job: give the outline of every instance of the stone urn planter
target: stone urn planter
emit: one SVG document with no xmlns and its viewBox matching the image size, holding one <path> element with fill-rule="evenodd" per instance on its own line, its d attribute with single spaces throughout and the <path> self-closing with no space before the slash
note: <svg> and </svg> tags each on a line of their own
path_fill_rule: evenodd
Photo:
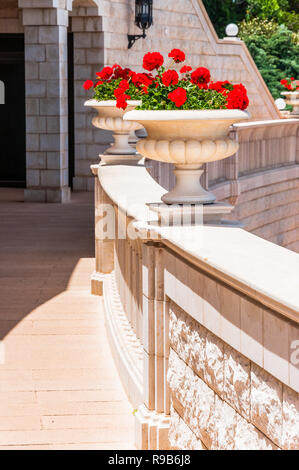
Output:
<svg viewBox="0 0 299 470">
<path fill-rule="evenodd" d="M 139 123 L 132 121 L 124 121 L 123 117 L 126 112 L 132 110 L 137 106 L 141 104 L 141 101 L 137 101 L 129 100 L 127 110 L 120 109 L 116 107 L 116 101 L 112 100 L 102 101 L 97 101 L 92 99 L 85 102 L 84 106 L 90 107 L 96 110 L 98 115 L 92 118 L 92 123 L 95 127 L 113 132 L 113 137 L 114 141 L 109 148 L 108 147 L 101 156 L 102 163 L 107 163 L 111 164 L 116 163 L 135 163 L 141 159 L 141 156 L 137 154 L 135 146 L 130 144 L 129 140 L 135 130 L 141 129 L 143 127 Z"/>
<path fill-rule="evenodd" d="M 174 164 L 175 168 L 176 183 L 175 188 L 162 197 L 162 201 L 167 204 L 212 204 L 216 199 L 214 195 L 203 188 L 200 183 L 200 178 L 203 172 L 202 164 L 223 159 L 233 155 L 238 149 L 238 143 L 228 137 L 230 126 L 235 123 L 250 118 L 250 113 L 236 109 L 228 110 L 164 110 L 159 111 L 141 110 L 135 110 L 128 112 L 124 115 L 124 122 L 138 122 L 147 129 L 148 137 L 137 142 L 137 150 L 146 158 Z"/>
<path fill-rule="evenodd" d="M 298 91 L 288 92 L 282 92 L 281 95 L 283 95 L 287 104 L 292 106 L 294 108 L 293 109 L 290 113 L 291 116 L 294 117 L 299 117 L 299 89 Z"/>
</svg>

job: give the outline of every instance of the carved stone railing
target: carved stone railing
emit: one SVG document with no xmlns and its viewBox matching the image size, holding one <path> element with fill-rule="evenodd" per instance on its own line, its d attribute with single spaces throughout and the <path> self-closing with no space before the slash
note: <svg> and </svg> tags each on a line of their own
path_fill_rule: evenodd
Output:
<svg viewBox="0 0 299 470">
<path fill-rule="evenodd" d="M 239 142 L 239 149 L 237 153 L 231 157 L 223 160 L 207 164 L 204 177 L 205 187 L 217 188 L 225 198 L 232 198 L 234 204 L 241 190 L 239 178 L 255 173 L 280 167 L 299 164 L 299 119 L 287 119 L 285 120 L 257 121 L 245 123 L 235 124 L 232 128 L 230 136 Z M 153 177 L 160 184 L 168 190 L 172 189 L 175 181 L 171 165 L 155 161 L 150 163 L 152 168 L 151 173 Z"/>
<path fill-rule="evenodd" d="M 277 244 L 299 252 L 299 119 L 282 119 L 271 121 L 257 121 L 234 125 L 230 135 L 239 142 L 239 151 L 234 155 L 226 159 L 206 165 L 202 183 L 205 188 L 213 191 L 219 201 L 227 201 L 236 206 L 232 217 L 244 223 L 247 230 Z M 169 164 L 156 162 L 146 162 L 151 167 L 150 171 L 152 176 L 160 185 L 169 190 L 174 186 L 174 176 L 172 166 Z"/>
<path fill-rule="evenodd" d="M 96 271 L 93 276 L 93 293 L 103 294 L 108 333 L 113 354 L 126 391 L 136 411 L 136 446 L 143 449 L 256 449 L 299 448 L 298 436 L 299 348 L 299 255 L 253 235 L 238 227 L 210 225 L 164 226 L 159 223 L 157 213 L 151 209 L 151 204 L 158 203 L 165 190 L 154 181 L 144 167 L 112 166 L 94 166 L 93 170 L 96 184 Z"/>
</svg>

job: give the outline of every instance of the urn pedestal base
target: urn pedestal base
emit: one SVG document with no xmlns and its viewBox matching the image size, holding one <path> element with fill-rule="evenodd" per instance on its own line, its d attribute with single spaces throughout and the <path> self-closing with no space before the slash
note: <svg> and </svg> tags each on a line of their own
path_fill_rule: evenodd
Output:
<svg viewBox="0 0 299 470">
<path fill-rule="evenodd" d="M 138 153 L 129 155 L 127 154 L 107 154 L 103 153 L 105 154 L 99 154 L 100 160 L 100 165 L 130 165 L 128 166 L 144 165 L 144 160 L 143 156 Z"/>
<path fill-rule="evenodd" d="M 289 117 L 292 118 L 299 118 L 299 91 L 294 91 L 292 92 L 282 92 L 281 95 L 283 95 L 287 104 L 292 106 L 293 108 L 291 112 L 290 110 Z"/>
<path fill-rule="evenodd" d="M 174 204 L 210 204 L 215 202 L 216 198 L 213 194 L 205 190 L 200 183 L 200 179 L 205 170 L 196 168 L 192 170 L 192 166 L 177 165 L 174 171 L 176 178 L 176 183 L 175 187 L 161 198 L 164 203 L 169 205 Z"/>
</svg>

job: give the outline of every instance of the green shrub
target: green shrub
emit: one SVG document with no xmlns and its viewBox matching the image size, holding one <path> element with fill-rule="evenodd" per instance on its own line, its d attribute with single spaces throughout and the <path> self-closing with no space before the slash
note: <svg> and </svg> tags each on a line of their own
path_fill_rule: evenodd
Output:
<svg viewBox="0 0 299 470">
<path fill-rule="evenodd" d="M 254 19 L 249 22 L 243 21 L 240 28 L 240 36 L 245 42 L 270 91 L 275 99 L 279 97 L 283 88 L 280 83 L 281 79 L 292 76 L 299 77 L 299 46 L 293 33 L 285 25 L 279 25 L 273 21 L 262 20 Z"/>
</svg>

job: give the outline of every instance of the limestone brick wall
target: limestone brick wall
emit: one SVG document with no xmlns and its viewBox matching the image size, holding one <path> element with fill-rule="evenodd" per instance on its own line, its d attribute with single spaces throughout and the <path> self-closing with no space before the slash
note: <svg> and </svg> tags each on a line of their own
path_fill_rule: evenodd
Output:
<svg viewBox="0 0 299 470">
<path fill-rule="evenodd" d="M 233 449 L 237 450 L 248 449 L 299 449 L 298 429 L 299 423 L 299 402 L 298 393 L 282 383 L 261 367 L 234 349 L 190 316 L 173 302 L 170 302 L 170 350 L 168 379 L 171 391 L 171 424 L 169 438 L 173 449 Z"/>
<path fill-rule="evenodd" d="M 90 7 L 74 7 L 71 13 L 70 29 L 73 33 L 74 39 L 74 91 L 75 95 L 74 100 L 75 115 L 74 119 L 75 125 L 75 176 L 73 182 L 73 190 L 93 191 L 93 178 L 90 172 L 90 165 L 99 161 L 98 155 L 108 146 L 111 141 L 111 133 L 93 127 L 91 122 L 94 111 L 83 106 L 88 96 L 82 85 L 87 78 L 96 79 L 96 74 L 104 65 L 104 35 L 102 29 L 102 16 L 99 16 L 99 9 Z"/>
<path fill-rule="evenodd" d="M 240 220 L 245 224 L 246 230 L 265 239 L 294 251 L 299 252 L 299 189 L 298 168 L 292 170 L 292 174 L 289 180 L 284 180 L 282 174 L 281 179 L 266 186 L 258 188 L 253 188 L 243 192 L 240 196 L 235 211 L 235 217 Z M 286 173 L 282 169 L 279 173 Z M 247 178 L 247 186 L 249 182 Z M 276 172 L 277 177 L 279 172 Z"/>
<path fill-rule="evenodd" d="M 21 12 L 18 8 L 18 0 L 1 0 L 0 5 L 0 33 L 23 33 L 24 31 L 22 21 Z"/>
<path fill-rule="evenodd" d="M 26 92 L 26 176 L 27 188 L 25 192 L 25 200 L 31 200 L 53 202 L 63 202 L 69 200 L 68 171 L 68 141 L 67 50 L 67 12 L 61 10 L 60 14 L 54 10 L 29 10 L 23 10 L 23 20 L 25 31 L 25 62 Z"/>
</svg>

